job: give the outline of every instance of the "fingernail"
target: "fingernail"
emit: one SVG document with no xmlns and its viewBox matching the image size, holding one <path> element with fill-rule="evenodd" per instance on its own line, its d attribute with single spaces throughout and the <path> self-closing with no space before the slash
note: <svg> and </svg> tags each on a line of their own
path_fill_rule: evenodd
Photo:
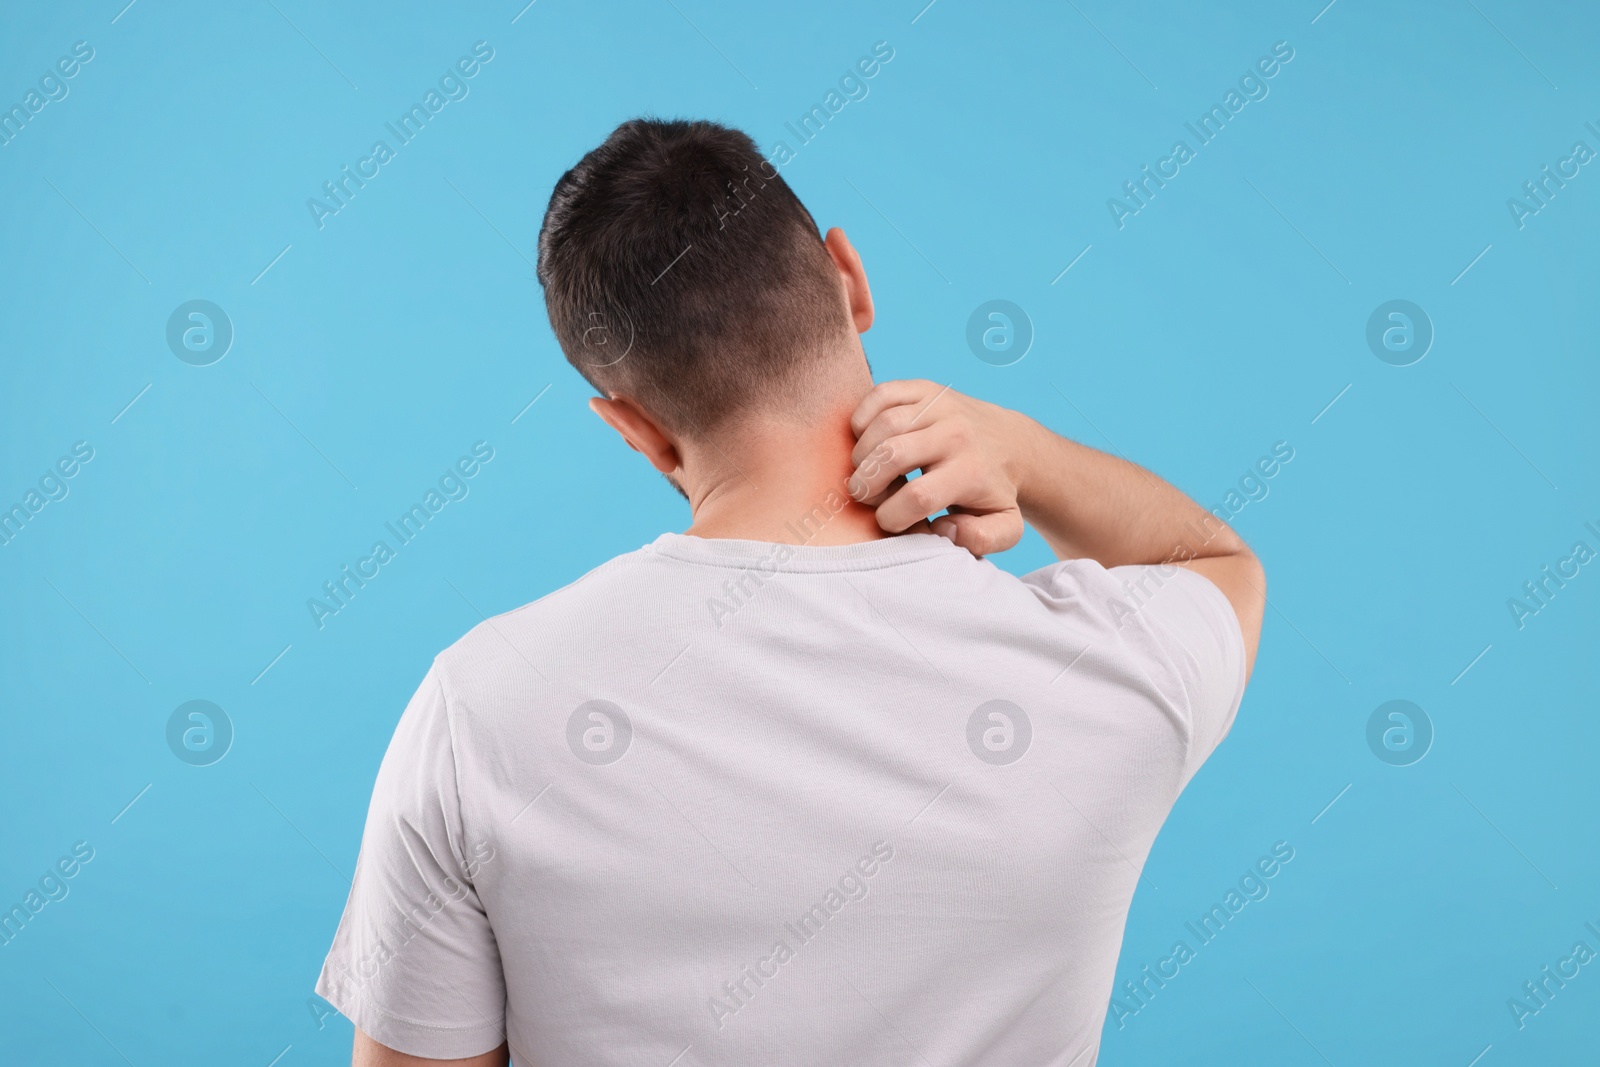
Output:
<svg viewBox="0 0 1600 1067">
<path fill-rule="evenodd" d="M 858 501 L 864 497 L 866 493 L 867 487 L 864 481 L 857 476 L 853 475 L 847 481 L 846 488 L 850 496 Z"/>
</svg>

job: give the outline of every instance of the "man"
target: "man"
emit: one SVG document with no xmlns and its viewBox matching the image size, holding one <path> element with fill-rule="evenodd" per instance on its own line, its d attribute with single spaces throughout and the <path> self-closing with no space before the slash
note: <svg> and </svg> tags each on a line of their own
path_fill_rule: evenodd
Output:
<svg viewBox="0 0 1600 1067">
<path fill-rule="evenodd" d="M 708 122 L 629 121 L 556 183 L 539 240 L 539 271 L 553 328 L 568 358 L 600 392 L 590 407 L 689 499 L 692 523 L 534 603 L 482 624 L 437 658 L 400 721 L 377 778 L 353 890 L 317 990 L 356 1023 L 356 1064 L 683 1065 L 1074 1065 L 1094 1063 L 1126 915 L 1145 856 L 1177 795 L 1230 727 L 1255 654 L 1264 601 L 1263 572 L 1250 551 L 1216 518 L 1143 469 L 1058 437 L 1026 417 L 919 380 L 873 384 L 859 339 L 875 315 L 862 261 L 838 228 L 821 238 L 811 217 L 746 135 Z M 981 558 L 1016 544 L 1026 520 L 1062 560 L 1019 580 Z"/>
</svg>

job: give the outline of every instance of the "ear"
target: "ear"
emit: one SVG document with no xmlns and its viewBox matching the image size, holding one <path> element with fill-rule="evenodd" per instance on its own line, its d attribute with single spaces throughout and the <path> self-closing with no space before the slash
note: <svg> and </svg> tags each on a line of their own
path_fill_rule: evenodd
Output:
<svg viewBox="0 0 1600 1067">
<path fill-rule="evenodd" d="M 867 278 L 860 258 L 842 230 L 836 227 L 828 231 L 824 240 L 824 244 L 839 274 L 850 313 L 857 333 L 865 333 L 872 326 L 874 319 L 874 307 Z"/>
<path fill-rule="evenodd" d="M 589 406 L 606 424 L 619 433 L 630 448 L 643 454 L 657 470 L 664 474 L 671 474 L 680 468 L 681 460 L 676 446 L 651 417 L 633 401 L 625 397 L 608 398 L 594 397 L 589 400 Z"/>
</svg>

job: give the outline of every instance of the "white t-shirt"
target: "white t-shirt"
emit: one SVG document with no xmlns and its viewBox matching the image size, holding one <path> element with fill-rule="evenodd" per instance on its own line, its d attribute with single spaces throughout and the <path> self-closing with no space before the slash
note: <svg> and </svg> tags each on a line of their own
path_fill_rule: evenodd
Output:
<svg viewBox="0 0 1600 1067">
<path fill-rule="evenodd" d="M 1085 1067 L 1094 1062 L 1129 904 L 1150 846 L 1181 789 L 1228 730 L 1245 686 L 1243 638 L 1229 602 L 1207 579 L 1179 567 L 1103 567 L 1087 559 L 1059 562 L 1020 579 L 930 533 L 844 546 L 793 546 L 668 534 L 534 603 L 483 623 L 438 657 L 403 714 L 377 776 L 351 895 L 316 990 L 379 1043 L 421 1057 L 457 1059 L 509 1044 L 518 1065 L 977 1065 Z"/>
</svg>

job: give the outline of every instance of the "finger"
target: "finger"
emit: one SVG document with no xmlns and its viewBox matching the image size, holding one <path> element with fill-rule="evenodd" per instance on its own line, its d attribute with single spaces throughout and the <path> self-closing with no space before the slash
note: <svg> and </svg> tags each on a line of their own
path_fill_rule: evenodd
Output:
<svg viewBox="0 0 1600 1067">
<path fill-rule="evenodd" d="M 858 439 L 852 450 L 852 462 L 859 466 L 888 439 L 936 425 L 935 420 L 920 417 L 925 408 L 924 404 L 893 405 L 884 409 L 857 435 Z"/>
<path fill-rule="evenodd" d="M 903 475 L 892 480 L 887 487 L 875 494 L 867 497 L 857 502 L 874 509 L 879 506 L 890 496 L 910 480 Z"/>
<path fill-rule="evenodd" d="M 952 469 L 936 468 L 908 482 L 876 508 L 876 516 L 879 527 L 890 533 L 900 533 L 916 523 L 947 508 L 959 500 L 963 489 L 961 475 Z"/>
<path fill-rule="evenodd" d="M 865 502 L 882 493 L 896 478 L 927 466 L 948 455 L 949 449 L 941 432 L 930 428 L 888 438 L 875 447 L 856 467 L 846 486 L 852 497 L 858 501 Z"/>
<path fill-rule="evenodd" d="M 936 384 L 925 380 L 890 380 L 875 385 L 858 405 L 851 417 L 852 430 L 858 437 L 869 424 L 887 408 L 914 403 L 930 395 L 939 388 Z"/>
<path fill-rule="evenodd" d="M 1016 545 L 1023 535 L 1025 526 L 1019 509 L 1012 508 L 1001 511 L 979 514 L 956 512 L 934 519 L 932 525 L 934 532 L 969 550 L 973 555 L 979 557 L 1004 551 Z"/>
</svg>

